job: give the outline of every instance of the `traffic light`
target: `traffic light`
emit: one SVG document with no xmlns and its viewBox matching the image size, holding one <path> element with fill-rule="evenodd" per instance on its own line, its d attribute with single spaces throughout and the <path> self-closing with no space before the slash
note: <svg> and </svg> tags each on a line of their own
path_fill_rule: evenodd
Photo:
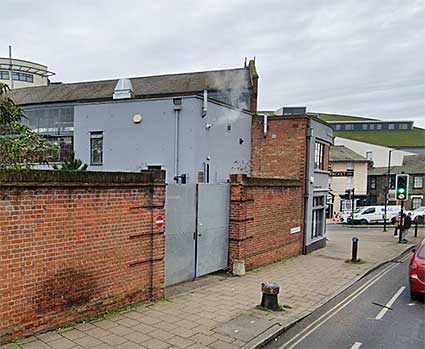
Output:
<svg viewBox="0 0 425 349">
<path fill-rule="evenodd" d="M 407 200 L 408 196 L 408 189 L 409 175 L 407 174 L 400 174 L 396 176 L 396 199 L 402 201 L 403 201 Z"/>
</svg>

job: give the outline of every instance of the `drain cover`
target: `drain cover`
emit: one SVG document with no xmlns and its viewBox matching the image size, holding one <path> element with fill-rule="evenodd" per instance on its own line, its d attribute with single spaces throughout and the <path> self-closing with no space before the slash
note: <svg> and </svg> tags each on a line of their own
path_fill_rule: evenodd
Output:
<svg viewBox="0 0 425 349">
<path fill-rule="evenodd" d="M 215 332 L 246 342 L 248 342 L 261 334 L 274 325 L 275 323 L 248 315 L 241 315 L 227 322 L 222 324 L 214 329 Z"/>
</svg>

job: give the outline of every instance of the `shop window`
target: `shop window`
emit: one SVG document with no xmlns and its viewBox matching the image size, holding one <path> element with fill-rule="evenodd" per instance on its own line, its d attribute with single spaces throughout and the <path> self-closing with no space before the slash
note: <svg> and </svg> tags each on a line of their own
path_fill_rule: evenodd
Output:
<svg viewBox="0 0 425 349">
<path fill-rule="evenodd" d="M 317 238 L 323 236 L 324 232 L 325 222 L 325 197 L 323 196 L 316 196 L 318 197 L 313 197 L 313 201 L 312 224 L 312 228 L 311 237 L 312 239 Z"/>
<path fill-rule="evenodd" d="M 97 131 L 95 132 L 91 132 L 90 135 L 90 161 L 91 165 L 101 165 L 103 162 L 103 132 Z"/>
<path fill-rule="evenodd" d="M 9 72 L 7 71 L 0 71 L 0 79 L 5 80 L 9 80 Z"/>
</svg>

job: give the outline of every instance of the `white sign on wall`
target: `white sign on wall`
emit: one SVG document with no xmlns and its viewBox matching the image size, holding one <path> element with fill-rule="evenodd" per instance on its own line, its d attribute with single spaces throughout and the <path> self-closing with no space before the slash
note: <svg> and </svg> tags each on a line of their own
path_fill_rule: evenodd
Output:
<svg viewBox="0 0 425 349">
<path fill-rule="evenodd" d="M 291 228 L 290 230 L 290 234 L 292 234 L 297 233 L 301 231 L 301 227 L 299 226 L 297 227 Z"/>
</svg>

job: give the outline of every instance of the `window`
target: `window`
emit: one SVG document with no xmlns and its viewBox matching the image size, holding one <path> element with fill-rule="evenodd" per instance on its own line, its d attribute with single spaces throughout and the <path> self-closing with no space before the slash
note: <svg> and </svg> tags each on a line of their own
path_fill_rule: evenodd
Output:
<svg viewBox="0 0 425 349">
<path fill-rule="evenodd" d="M 391 175 L 390 179 L 390 183 L 389 188 L 391 189 L 395 189 L 396 176 L 395 175 Z"/>
<path fill-rule="evenodd" d="M 413 210 L 418 208 L 422 206 L 422 197 L 412 197 L 412 208 Z"/>
<path fill-rule="evenodd" d="M 382 128 L 382 124 L 377 124 L 376 127 L 377 130 L 381 130 Z"/>
<path fill-rule="evenodd" d="M 423 177 L 421 176 L 414 176 L 413 183 L 413 188 L 415 189 L 422 188 L 423 186 Z"/>
<path fill-rule="evenodd" d="M 56 137 L 46 136 L 48 142 L 58 147 L 58 150 L 53 152 L 49 155 L 49 161 L 52 162 L 62 162 L 73 158 L 73 137 Z"/>
<path fill-rule="evenodd" d="M 336 124 L 335 129 L 337 131 L 341 130 L 341 125 L 340 124 Z"/>
<path fill-rule="evenodd" d="M 370 130 L 374 130 L 375 128 L 375 124 L 370 124 L 369 126 Z"/>
<path fill-rule="evenodd" d="M 12 79 L 16 81 L 31 82 L 32 84 L 33 80 L 33 75 L 31 74 L 16 72 L 12 72 Z"/>
<path fill-rule="evenodd" d="M 345 126 L 345 130 L 353 130 L 353 124 L 346 124 Z"/>
<path fill-rule="evenodd" d="M 323 236 L 325 224 L 324 225 L 325 219 L 325 200 L 324 196 L 316 196 L 318 197 L 313 197 L 313 208 L 312 223 L 312 227 L 311 238 L 313 239 L 318 237 Z"/>
<path fill-rule="evenodd" d="M 368 151 L 367 150 L 366 155 L 367 160 L 372 161 L 373 159 L 373 153 L 372 151 Z"/>
<path fill-rule="evenodd" d="M 388 130 L 394 130 L 395 128 L 394 124 L 388 124 Z"/>
<path fill-rule="evenodd" d="M 95 132 L 91 132 L 90 135 L 90 163 L 93 165 L 101 165 L 103 162 L 103 132 L 99 131 Z"/>
<path fill-rule="evenodd" d="M 375 208 L 371 208 L 367 209 L 367 210 L 362 213 L 364 214 L 371 214 L 375 213 Z"/>
<path fill-rule="evenodd" d="M 362 124 L 362 129 L 364 130 L 368 130 L 368 124 Z"/>
<path fill-rule="evenodd" d="M 0 79 L 5 80 L 9 80 L 9 72 L 7 71 L 0 71 Z"/>
<path fill-rule="evenodd" d="M 370 189 L 376 189 L 376 177 L 370 177 Z"/>
<path fill-rule="evenodd" d="M 35 132 L 45 135 L 58 136 L 67 136 L 72 134 L 74 123 L 74 107 L 66 106 L 61 107 L 49 107 L 26 109 L 24 106 L 23 111 L 26 117 L 21 121 Z"/>
<path fill-rule="evenodd" d="M 316 142 L 315 145 L 315 164 L 314 168 L 317 169 L 324 170 L 324 159 L 325 145 L 322 143 Z"/>
<path fill-rule="evenodd" d="M 407 130 L 408 128 L 408 124 L 402 123 L 403 124 L 399 124 L 399 129 L 403 130 Z"/>
</svg>

